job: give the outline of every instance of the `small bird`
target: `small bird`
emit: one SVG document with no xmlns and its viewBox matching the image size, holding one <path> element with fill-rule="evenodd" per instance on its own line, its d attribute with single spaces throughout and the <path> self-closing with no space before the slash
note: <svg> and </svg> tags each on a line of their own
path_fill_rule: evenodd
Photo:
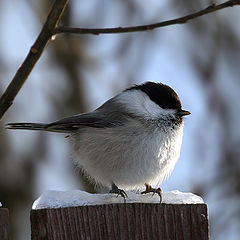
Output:
<svg viewBox="0 0 240 240">
<path fill-rule="evenodd" d="M 114 193 L 122 196 L 125 203 L 127 195 L 124 190 L 130 190 L 139 188 L 145 184 L 146 188 L 142 193 L 157 193 L 160 197 L 160 203 L 162 200 L 161 189 L 152 187 L 161 184 L 171 173 L 180 155 L 183 133 L 183 117 L 189 115 L 190 112 L 182 109 L 181 102 L 176 92 L 170 87 L 161 83 L 147 82 L 140 85 L 135 85 L 125 90 L 107 101 L 94 111 L 76 115 L 59 120 L 48 124 L 38 123 L 9 123 L 5 128 L 12 129 L 43 130 L 43 131 L 60 132 L 69 134 L 73 148 L 73 154 L 76 165 L 80 167 L 88 177 L 93 180 L 96 184 L 100 184 L 111 189 L 109 193 Z"/>
</svg>

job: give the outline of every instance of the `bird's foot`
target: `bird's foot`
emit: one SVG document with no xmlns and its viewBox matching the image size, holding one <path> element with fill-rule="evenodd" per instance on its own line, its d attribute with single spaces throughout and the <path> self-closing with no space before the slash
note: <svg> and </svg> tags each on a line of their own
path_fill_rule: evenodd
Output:
<svg viewBox="0 0 240 240">
<path fill-rule="evenodd" d="M 121 189 L 119 189 L 113 182 L 112 187 L 112 188 L 109 193 L 112 193 L 117 194 L 117 198 L 120 194 L 121 198 L 122 196 L 124 200 L 124 203 L 126 203 L 126 199 L 127 195 L 125 191 Z"/>
<path fill-rule="evenodd" d="M 153 193 L 152 196 L 156 193 L 159 195 L 160 199 L 160 203 L 162 203 L 162 192 L 161 188 L 157 188 L 157 189 L 151 187 L 151 185 L 150 185 L 146 183 L 145 182 L 146 190 L 140 193 L 142 194 Z"/>
</svg>

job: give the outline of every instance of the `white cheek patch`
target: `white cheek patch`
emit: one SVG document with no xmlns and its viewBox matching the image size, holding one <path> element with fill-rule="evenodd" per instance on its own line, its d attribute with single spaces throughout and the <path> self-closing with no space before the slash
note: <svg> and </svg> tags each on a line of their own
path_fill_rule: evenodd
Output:
<svg viewBox="0 0 240 240">
<path fill-rule="evenodd" d="M 145 118 L 158 118 L 156 117 L 162 116 L 171 115 L 175 113 L 175 110 L 171 109 L 164 109 L 162 108 L 150 99 L 148 95 L 140 90 L 129 90 L 131 91 L 127 91 L 120 94 L 116 97 L 118 101 L 125 105 L 125 106 L 128 110 L 136 115 L 141 116 Z"/>
</svg>

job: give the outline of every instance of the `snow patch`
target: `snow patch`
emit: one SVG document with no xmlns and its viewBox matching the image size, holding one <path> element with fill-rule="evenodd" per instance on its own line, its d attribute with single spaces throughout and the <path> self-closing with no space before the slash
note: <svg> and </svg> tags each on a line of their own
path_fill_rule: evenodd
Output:
<svg viewBox="0 0 240 240">
<path fill-rule="evenodd" d="M 117 198 L 115 194 L 92 194 L 84 191 L 78 190 L 73 190 L 71 191 L 47 191 L 40 196 L 33 204 L 32 209 L 56 208 L 71 207 L 75 206 L 96 205 L 108 204 L 117 203 L 123 203 L 123 199 L 120 195 Z M 166 192 L 162 193 L 163 203 L 170 204 L 198 204 L 204 203 L 203 199 L 200 197 L 191 193 L 184 193 L 177 190 Z M 127 203 L 159 203 L 160 199 L 158 195 L 146 194 L 142 195 L 131 191 L 126 191 L 128 196 L 126 200 Z"/>
</svg>

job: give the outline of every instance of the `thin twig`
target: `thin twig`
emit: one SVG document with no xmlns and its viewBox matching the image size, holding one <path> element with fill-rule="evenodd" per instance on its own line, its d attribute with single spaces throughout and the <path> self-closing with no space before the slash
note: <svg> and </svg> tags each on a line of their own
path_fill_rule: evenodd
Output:
<svg viewBox="0 0 240 240">
<path fill-rule="evenodd" d="M 224 3 L 217 5 L 213 4 L 204 9 L 192 14 L 186 15 L 186 16 L 174 19 L 147 25 L 143 25 L 128 27 L 105 28 L 76 28 L 72 27 L 60 26 L 56 27 L 54 31 L 55 34 L 64 33 L 85 34 L 96 34 L 94 35 L 103 34 L 112 34 L 123 33 L 136 32 L 153 30 L 154 29 L 171 25 L 180 24 L 186 23 L 188 21 L 201 16 L 229 7 L 232 7 L 236 5 L 240 5 L 240 0 L 231 0 Z"/>
<path fill-rule="evenodd" d="M 34 66 L 40 57 L 49 40 L 53 35 L 61 33 L 93 34 L 101 34 L 120 33 L 135 32 L 153 30 L 153 29 L 167 26 L 177 24 L 181 24 L 185 23 L 190 20 L 219 10 L 224 8 L 231 7 L 236 5 L 240 5 L 240 0 L 231 0 L 221 4 L 217 5 L 213 4 L 206 8 L 202 10 L 192 14 L 182 17 L 175 19 L 152 24 L 129 27 L 107 28 L 99 28 L 93 29 L 83 28 L 61 27 L 57 26 L 63 12 L 69 0 L 56 0 L 41 31 L 38 37 L 33 45 L 24 61 L 16 73 L 14 77 L 4 93 L 0 99 L 0 119 L 12 104 L 16 96 L 31 72 Z"/>
<path fill-rule="evenodd" d="M 42 29 L 38 37 L 33 45 L 30 49 L 28 54 L 24 61 L 17 71 L 14 77 L 4 93 L 0 99 L 0 120 L 4 114 L 12 104 L 16 96 L 31 72 L 34 66 L 40 57 L 49 40 L 52 36 L 54 30 L 57 25 L 66 6 L 69 0 L 56 0 L 52 7 L 52 8 Z"/>
</svg>

